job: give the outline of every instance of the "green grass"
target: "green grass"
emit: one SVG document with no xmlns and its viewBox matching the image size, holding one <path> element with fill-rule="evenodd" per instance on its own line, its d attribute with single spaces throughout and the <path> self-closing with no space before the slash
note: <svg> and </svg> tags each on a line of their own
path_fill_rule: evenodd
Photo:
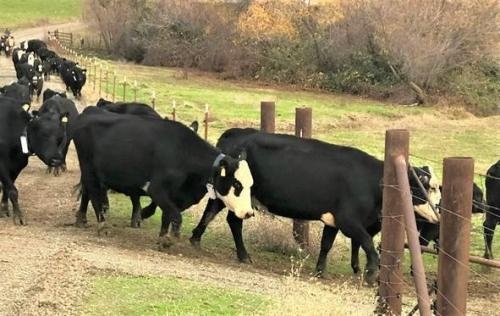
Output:
<svg viewBox="0 0 500 316">
<path fill-rule="evenodd" d="M 48 1 L 44 0 L 15 1 L 9 0 L 0 0 L 1 16 L 1 23 L 2 27 L 1 32 L 5 28 L 18 28 L 38 25 L 44 23 L 57 23 L 69 21 L 80 16 L 81 12 L 82 4 L 80 0 L 52 0 Z"/>
<path fill-rule="evenodd" d="M 224 288 L 181 279 L 153 277 L 132 277 L 128 276 L 110 277 L 93 277 L 91 294 L 86 297 L 82 305 L 81 314 L 86 315 L 196 315 L 253 315 L 262 313 L 269 303 L 268 299 L 257 294 L 246 292 L 232 288 Z"/>
</svg>

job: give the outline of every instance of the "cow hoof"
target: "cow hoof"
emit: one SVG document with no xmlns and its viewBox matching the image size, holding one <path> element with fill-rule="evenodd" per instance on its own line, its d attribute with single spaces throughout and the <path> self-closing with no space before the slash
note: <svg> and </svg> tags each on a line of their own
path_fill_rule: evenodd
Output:
<svg viewBox="0 0 500 316">
<path fill-rule="evenodd" d="M 141 221 L 140 220 L 136 220 L 131 222 L 131 227 L 134 228 L 140 228 L 141 224 Z"/>
<path fill-rule="evenodd" d="M 200 239 L 196 239 L 192 237 L 189 240 L 192 246 L 197 249 L 201 249 L 201 241 Z"/>
<path fill-rule="evenodd" d="M 365 270 L 364 283 L 369 287 L 373 287 L 376 283 L 378 276 L 376 272 L 377 271 L 373 271 L 367 270 L 366 272 Z"/>
<path fill-rule="evenodd" d="M 75 227 L 80 228 L 86 228 L 88 227 L 87 222 L 88 221 L 78 220 L 78 218 L 74 225 Z"/>
<path fill-rule="evenodd" d="M 19 216 L 17 215 L 13 217 L 14 225 L 24 226 L 27 225 L 26 218 L 25 220 L 24 216 Z"/>
<path fill-rule="evenodd" d="M 353 272 L 355 275 L 359 275 L 360 271 L 359 266 L 352 266 Z"/>
<path fill-rule="evenodd" d="M 485 252 L 483 257 L 486 259 L 490 259 L 490 260 L 494 259 L 492 254 L 488 252 Z"/>
<path fill-rule="evenodd" d="M 323 270 L 316 270 L 316 271 L 313 275 L 313 277 L 318 278 L 323 278 L 324 276 Z"/>
<path fill-rule="evenodd" d="M 246 257 L 239 258 L 240 263 L 248 264 L 252 264 L 253 263 L 250 257 L 248 256 L 244 256 Z"/>
<path fill-rule="evenodd" d="M 170 237 L 166 236 L 164 237 L 160 237 L 159 242 L 159 251 L 165 251 L 171 247 L 173 244 L 174 246 L 174 242 Z"/>
<path fill-rule="evenodd" d="M 109 226 L 104 223 L 106 222 L 102 222 L 98 223 L 98 231 L 97 229 L 98 235 L 99 237 L 104 236 L 109 236 L 111 232 L 110 233 L 110 228 Z"/>
</svg>

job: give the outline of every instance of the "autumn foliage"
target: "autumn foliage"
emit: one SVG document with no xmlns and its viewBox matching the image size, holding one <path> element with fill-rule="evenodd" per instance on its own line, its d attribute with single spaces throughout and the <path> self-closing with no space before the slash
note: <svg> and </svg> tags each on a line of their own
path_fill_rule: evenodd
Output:
<svg viewBox="0 0 500 316">
<path fill-rule="evenodd" d="M 500 95 L 500 72 L 498 52 L 500 40 L 500 3 L 496 0 L 424 0 L 420 1 L 374 0 L 301 1 L 297 0 L 247 0 L 238 2 L 178 0 L 129 0 L 117 1 L 87 0 L 87 12 L 104 41 L 109 52 L 146 64 L 192 68 L 218 72 L 224 78 L 248 78 L 293 84 L 307 87 L 387 98 L 398 98 L 403 103 L 432 102 L 433 96 L 452 94 L 461 96 L 463 101 L 479 109 L 478 103 L 482 103 L 480 112 L 498 112 L 497 98 L 474 98 L 470 92 L 487 86 L 485 94 Z M 462 82 L 461 77 L 468 77 L 467 82 Z"/>
</svg>

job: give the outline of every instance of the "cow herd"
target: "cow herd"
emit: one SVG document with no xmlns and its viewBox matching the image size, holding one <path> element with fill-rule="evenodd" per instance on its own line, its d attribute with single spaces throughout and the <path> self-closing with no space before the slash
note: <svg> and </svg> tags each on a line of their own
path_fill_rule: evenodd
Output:
<svg viewBox="0 0 500 316">
<path fill-rule="evenodd" d="M 352 241 L 351 265 L 355 274 L 360 271 L 358 253 L 361 246 L 367 257 L 365 280 L 370 284 L 376 280 L 379 258 L 372 238 L 381 228 L 383 162 L 356 148 L 335 145 L 312 139 L 304 139 L 289 135 L 269 134 L 250 128 L 232 128 L 222 134 L 215 147 L 198 136 L 196 121 L 191 127 L 163 118 L 153 109 L 142 103 L 113 103 L 102 99 L 94 106 L 88 106 L 79 114 L 74 104 L 64 93 L 48 90 L 43 93 L 43 103 L 37 111 L 30 111 L 29 101 L 30 93 L 23 81 L 34 87 L 36 82 L 20 66 L 27 63 L 39 78 L 55 72 L 59 73 L 76 98 L 81 96 L 81 88 L 85 82 L 85 70 L 74 63 L 60 58 L 41 41 L 34 40 L 21 43 L 21 48 L 13 51 L 16 67 L 22 75 L 19 82 L 1 88 L 0 103 L 0 178 L 3 192 L 0 210 L 0 216 L 12 216 L 16 224 L 26 224 L 25 216 L 18 203 L 18 192 L 14 184 L 18 175 L 27 164 L 30 155 L 36 155 L 56 174 L 64 172 L 69 143 L 74 141 L 81 173 L 79 184 L 80 206 L 76 214 L 75 226 L 86 227 L 88 203 L 92 204 L 97 220 L 99 233 L 106 229 L 106 220 L 110 210 L 108 190 L 129 196 L 132 205 L 131 226 L 137 228 L 159 208 L 161 212 L 160 247 L 168 247 L 179 237 L 183 211 L 200 201 L 208 194 L 209 199 L 202 217 L 192 234 L 191 243 L 198 247 L 208 225 L 223 208 L 228 208 L 227 221 L 235 242 L 237 257 L 242 263 L 251 261 L 243 241 L 242 231 L 243 221 L 253 216 L 256 210 L 266 210 L 280 216 L 303 220 L 321 221 L 324 225 L 316 271 L 319 276 L 325 269 L 327 256 L 339 230 Z M 439 182 L 429 167 L 424 166 L 408 172 L 415 211 L 422 243 L 438 239 L 438 217 L 432 210 L 431 204 L 439 208 L 441 197 Z M 474 185 L 474 211 L 487 211 L 485 224 L 486 256 L 492 258 L 491 241 L 500 213 L 500 160 L 489 169 L 486 184 L 486 204 L 480 188 Z M 140 204 L 140 196 L 150 196 L 152 203 L 143 208 Z M 66 74 L 74 80 L 65 80 Z"/>
</svg>

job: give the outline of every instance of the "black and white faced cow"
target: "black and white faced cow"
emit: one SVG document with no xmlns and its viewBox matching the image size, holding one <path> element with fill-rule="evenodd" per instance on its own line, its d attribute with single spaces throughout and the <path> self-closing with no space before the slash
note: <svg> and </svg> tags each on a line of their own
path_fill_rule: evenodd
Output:
<svg viewBox="0 0 500 316">
<path fill-rule="evenodd" d="M 486 193 L 486 201 L 488 205 L 487 209 L 486 218 L 483 224 L 484 228 L 485 248 L 484 258 L 493 259 L 492 242 L 496 226 L 500 221 L 500 159 L 488 169 L 485 181 Z"/>
<path fill-rule="evenodd" d="M 10 214 L 7 201 L 11 201 L 13 208 L 13 215 L 14 223 L 24 225 L 26 221 L 24 214 L 19 206 L 18 199 L 18 192 L 14 184 L 17 177 L 22 170 L 28 164 L 28 157 L 32 154 L 36 154 L 46 165 L 57 166 L 62 162 L 61 156 L 58 150 L 58 144 L 52 141 L 52 134 L 54 131 L 45 123 L 53 121 L 44 121 L 33 119 L 32 115 L 28 112 L 29 106 L 18 100 L 4 97 L 0 97 L 0 181 L 2 185 L 3 193 L 1 202 L 0 217 Z M 61 117 L 55 118 L 62 128 Z"/>
<path fill-rule="evenodd" d="M 186 126 L 177 122 L 143 118 L 139 116 L 109 113 L 104 116 L 102 110 L 90 106 L 76 119 L 71 129 L 72 136 L 77 150 L 81 171 L 82 199 L 77 219 L 85 222 L 87 205 L 90 199 L 95 210 L 99 225 L 102 229 L 105 219 L 103 207 L 107 201 L 107 188 L 134 197 L 148 195 L 163 211 L 160 235 L 162 247 L 169 244 L 167 233 L 171 222 L 174 236 L 178 236 L 182 220 L 181 212 L 202 199 L 207 192 L 207 184 L 213 188 L 212 194 L 216 195 L 232 212 L 238 218 L 246 218 L 253 215 L 250 198 L 250 188 L 254 182 L 246 161 L 223 155 Z M 141 211 L 138 202 L 134 207 L 136 212 Z"/>
<path fill-rule="evenodd" d="M 255 182 L 252 188 L 252 198 L 256 205 L 277 215 L 302 220 L 319 220 L 325 224 L 321 242 L 321 249 L 316 269 L 319 274 L 325 270 L 327 255 L 339 230 L 352 240 L 354 248 L 361 246 L 367 255 L 366 279 L 369 284 L 375 280 L 378 267 L 378 256 L 371 237 L 380 231 L 381 225 L 383 162 L 355 148 L 334 145 L 315 140 L 298 138 L 290 135 L 266 134 L 253 129 L 242 129 L 236 128 L 226 131 L 220 138 L 217 145 L 224 153 L 231 154 L 245 150 L 247 154 L 247 160 Z M 219 199 L 209 200 L 202 218 L 194 231 L 190 241 L 197 246 L 208 224 L 225 206 Z M 243 262 L 251 261 L 242 240 L 242 219 L 229 212 L 227 219 L 233 235 L 239 260 Z"/>
<path fill-rule="evenodd" d="M 420 234 L 419 239 L 421 245 L 426 246 L 431 242 L 438 244 L 439 234 L 439 224 L 433 216 L 421 216 L 417 211 L 417 228 Z M 473 196 L 472 213 L 484 213 L 485 209 L 485 205 L 484 196 L 482 190 L 473 182 Z M 441 190 L 441 186 L 439 189 Z"/>
</svg>

